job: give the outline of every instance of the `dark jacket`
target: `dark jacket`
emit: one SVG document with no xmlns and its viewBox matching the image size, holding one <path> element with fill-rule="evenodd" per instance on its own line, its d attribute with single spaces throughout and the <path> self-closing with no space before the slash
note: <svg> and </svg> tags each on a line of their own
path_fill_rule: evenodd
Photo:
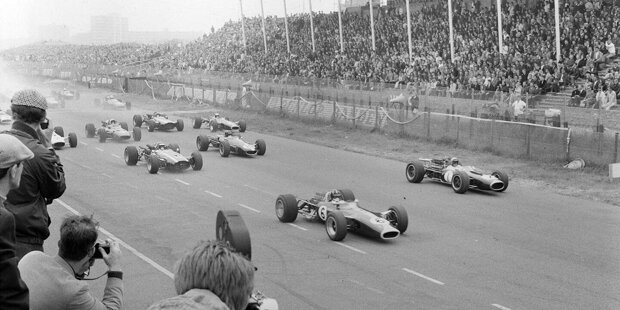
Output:
<svg viewBox="0 0 620 310">
<path fill-rule="evenodd" d="M 19 188 L 9 191 L 4 206 L 14 215 L 16 224 L 16 240 L 23 243 L 42 244 L 44 240 L 48 238 L 50 234 L 49 230 L 50 220 L 47 210 L 47 206 L 52 200 L 60 197 L 64 192 L 66 188 L 63 166 L 54 151 L 45 147 L 38 138 L 37 132 L 31 127 L 20 121 L 14 121 L 11 129 L 7 133 L 14 135 L 34 153 L 34 158 L 25 161 Z"/>
<path fill-rule="evenodd" d="M 0 309 L 29 309 L 29 293 L 25 283 L 22 280 L 17 266 L 18 260 L 15 251 L 15 222 L 12 214 L 0 205 Z"/>
</svg>

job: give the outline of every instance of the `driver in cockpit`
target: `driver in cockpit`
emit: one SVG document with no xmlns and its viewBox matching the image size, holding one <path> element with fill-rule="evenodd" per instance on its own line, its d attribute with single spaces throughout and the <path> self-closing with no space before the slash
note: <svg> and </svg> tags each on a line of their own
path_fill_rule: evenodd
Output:
<svg viewBox="0 0 620 310">
<path fill-rule="evenodd" d="M 329 191 L 325 194 L 325 201 L 330 202 L 334 201 L 335 202 L 341 201 L 345 199 L 344 198 L 342 194 L 339 190 L 333 189 L 335 190 Z"/>
</svg>

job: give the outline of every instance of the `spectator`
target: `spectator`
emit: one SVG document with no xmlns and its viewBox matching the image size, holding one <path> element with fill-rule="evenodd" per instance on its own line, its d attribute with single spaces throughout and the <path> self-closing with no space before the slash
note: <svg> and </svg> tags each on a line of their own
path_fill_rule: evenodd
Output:
<svg viewBox="0 0 620 310">
<path fill-rule="evenodd" d="M 15 255 L 15 222 L 12 214 L 0 205 L 0 309 L 29 309 L 29 300 L 28 289 L 22 280 L 19 271 L 17 267 L 18 259 Z M 17 188 L 20 182 L 23 166 L 23 161 L 33 158 L 34 154 L 23 143 L 13 136 L 6 134 L 0 134 L 0 201 L 2 201 L 10 189 Z"/>
<path fill-rule="evenodd" d="M 30 290 L 30 310 L 93 309 L 122 309 L 122 298 L 123 290 L 122 273 L 120 265 L 121 253 L 118 243 L 109 239 L 106 241 L 110 248 L 108 255 L 102 247 L 95 247 L 98 236 L 97 228 L 98 224 L 90 217 L 73 215 L 64 219 L 61 225 L 58 255 L 53 256 L 37 251 L 30 252 L 23 257 L 18 266 L 23 278 Z M 95 261 L 95 251 L 99 251 L 103 260 L 108 267 L 107 279 L 102 301 L 98 300 L 91 294 L 87 281 L 82 281 Z"/>
<path fill-rule="evenodd" d="M 585 98 L 586 92 L 583 85 L 575 85 L 575 88 L 571 94 L 571 98 L 569 102 L 568 106 L 577 107 L 580 105 L 581 101 Z"/>
<path fill-rule="evenodd" d="M 513 115 L 516 121 L 517 121 L 520 119 L 521 115 L 523 115 L 527 106 L 525 102 L 520 98 L 513 103 Z"/>
<path fill-rule="evenodd" d="M 235 252 L 222 242 L 218 241 L 207 241 L 199 244 L 189 251 L 176 263 L 174 281 L 176 292 L 180 295 L 157 302 L 149 307 L 148 310 L 179 309 L 245 310 L 254 285 L 254 267 L 247 259 Z"/>
<path fill-rule="evenodd" d="M 34 90 L 21 90 L 16 93 L 11 100 L 11 108 L 14 120 L 11 131 L 6 132 L 16 137 L 34 153 L 34 158 L 25 161 L 20 186 L 8 192 L 4 206 L 14 215 L 16 224 L 16 254 L 18 258 L 33 250 L 43 251 L 44 240 L 48 238 L 50 221 L 47 206 L 52 200 L 61 196 L 66 189 L 63 166 L 49 143 L 52 131 L 48 129 L 44 134 L 41 126 L 47 122 L 46 114 L 47 104 L 46 100 L 41 94 Z"/>
<path fill-rule="evenodd" d="M 609 110 L 613 107 L 617 105 L 617 102 L 616 93 L 613 89 L 609 88 L 608 88 L 606 93 L 607 99 L 605 105 L 601 106 L 601 109 Z"/>
</svg>

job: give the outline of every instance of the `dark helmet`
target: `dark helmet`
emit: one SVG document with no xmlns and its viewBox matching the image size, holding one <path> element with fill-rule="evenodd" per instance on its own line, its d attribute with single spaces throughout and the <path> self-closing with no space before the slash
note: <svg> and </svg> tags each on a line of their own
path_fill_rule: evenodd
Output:
<svg viewBox="0 0 620 310">
<path fill-rule="evenodd" d="M 338 190 L 335 189 L 331 191 L 330 195 L 332 200 L 337 199 L 343 200 L 343 197 L 342 193 Z"/>
</svg>

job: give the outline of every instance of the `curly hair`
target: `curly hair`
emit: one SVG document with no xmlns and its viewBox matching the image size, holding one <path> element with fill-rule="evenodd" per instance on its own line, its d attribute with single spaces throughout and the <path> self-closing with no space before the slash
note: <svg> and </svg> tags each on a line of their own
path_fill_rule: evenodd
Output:
<svg viewBox="0 0 620 310">
<path fill-rule="evenodd" d="M 243 256 L 232 249 L 226 244 L 220 241 L 203 241 L 186 253 L 176 264 L 174 281 L 177 294 L 183 294 L 192 289 L 206 289 L 218 296 L 231 310 L 242 310 L 246 308 L 254 284 L 254 266 Z"/>
</svg>

